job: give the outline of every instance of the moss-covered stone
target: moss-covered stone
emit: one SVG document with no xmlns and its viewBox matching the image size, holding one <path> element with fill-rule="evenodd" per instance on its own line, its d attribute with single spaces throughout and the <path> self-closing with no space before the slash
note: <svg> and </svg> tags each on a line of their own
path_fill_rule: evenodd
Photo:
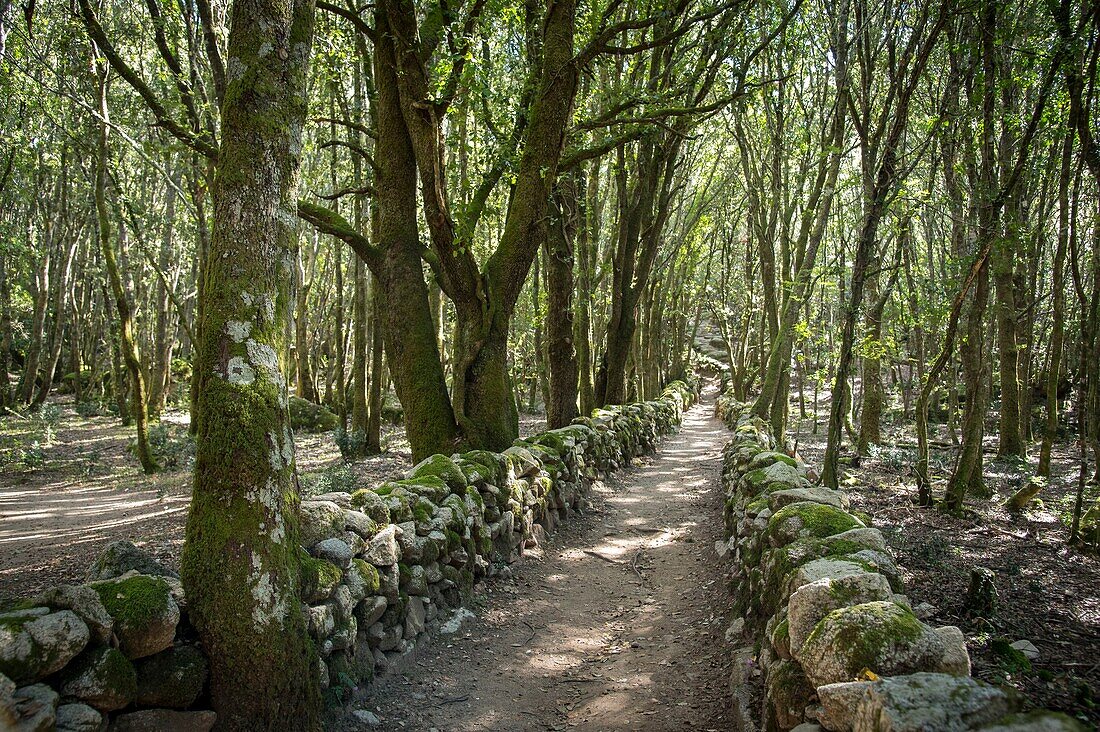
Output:
<svg viewBox="0 0 1100 732">
<path fill-rule="evenodd" d="M 63 696 L 81 701 L 103 712 L 114 711 L 128 706 L 135 698 L 137 691 L 137 682 L 135 668 L 122 652 L 108 646 L 96 646 L 86 650 L 63 670 L 59 678 L 59 691 Z"/>
<path fill-rule="evenodd" d="M 300 593 L 302 600 L 308 604 L 313 604 L 331 597 L 343 578 L 343 570 L 334 564 L 324 559 L 314 558 L 303 552 L 300 565 L 301 572 Z"/>
<path fill-rule="evenodd" d="M 61 669 L 84 649 L 90 638 L 89 629 L 74 612 L 67 610 L 52 613 L 46 608 L 29 608 L 0 614 L 0 673 L 18 684 L 30 683 Z"/>
<path fill-rule="evenodd" d="M 465 490 L 468 484 L 466 476 L 463 472 L 450 457 L 440 454 L 435 454 L 426 458 L 416 465 L 407 475 L 407 479 L 416 479 L 430 477 L 439 478 L 453 492 L 460 493 Z"/>
<path fill-rule="evenodd" d="M 374 566 L 361 559 L 354 559 L 352 563 L 354 570 L 358 572 L 364 583 L 367 595 L 373 595 L 378 592 L 380 584 L 380 574 Z"/>
<path fill-rule="evenodd" d="M 296 396 L 289 396 L 289 405 L 290 421 L 293 429 L 316 433 L 335 430 L 339 424 L 339 417 L 322 405 L 318 405 Z"/>
<path fill-rule="evenodd" d="M 127 658 L 133 659 L 151 655 L 171 646 L 180 617 L 179 608 L 172 597 L 169 584 L 162 578 L 143 575 L 124 576 L 117 579 L 98 582 L 91 585 L 97 592 L 106 610 L 115 619 L 115 632 L 119 640 L 119 647 Z"/>
<path fill-rule="evenodd" d="M 378 524 L 383 525 L 391 522 L 391 518 L 389 508 L 385 501 L 372 489 L 366 488 L 355 491 L 351 496 L 351 505 L 367 515 Z"/>
<path fill-rule="evenodd" d="M 781 547 L 803 538 L 826 538 L 864 525 L 861 521 L 851 514 L 833 506 L 812 502 L 798 502 L 787 505 L 772 515 L 768 521 L 768 535 L 772 546 Z"/>
<path fill-rule="evenodd" d="M 206 658 L 198 648 L 188 645 L 172 647 L 152 656 L 139 660 L 135 665 L 137 681 L 136 703 L 141 706 L 183 709 L 191 707 L 203 692 L 208 674 Z"/>
<path fill-rule="evenodd" d="M 831 612 L 815 626 L 796 655 L 814 686 L 854 680 L 865 668 L 880 676 L 891 676 L 930 670 L 936 667 L 944 655 L 944 648 L 939 636 L 915 617 L 911 611 L 894 602 L 880 601 L 840 608 Z"/>
</svg>

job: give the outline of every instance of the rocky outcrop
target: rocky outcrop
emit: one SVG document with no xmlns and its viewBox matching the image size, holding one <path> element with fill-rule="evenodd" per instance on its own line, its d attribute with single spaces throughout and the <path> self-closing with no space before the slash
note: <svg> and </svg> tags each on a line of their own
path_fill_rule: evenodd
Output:
<svg viewBox="0 0 1100 732">
<path fill-rule="evenodd" d="M 727 538 L 718 553 L 730 560 L 739 617 L 726 636 L 736 644 L 731 685 L 736 729 L 855 732 L 901 732 L 1039 729 L 1066 731 L 1085 729 L 1071 718 L 1047 712 L 1015 716 L 1016 699 L 1010 694 L 970 677 L 970 662 L 962 632 L 953 626 L 933 628 L 917 617 L 903 591 L 901 575 L 880 532 L 850 511 L 846 494 L 812 484 L 801 460 L 777 451 L 766 425 L 728 395 L 719 398 L 716 413 L 734 433 L 725 450 L 722 479 Z"/>
</svg>

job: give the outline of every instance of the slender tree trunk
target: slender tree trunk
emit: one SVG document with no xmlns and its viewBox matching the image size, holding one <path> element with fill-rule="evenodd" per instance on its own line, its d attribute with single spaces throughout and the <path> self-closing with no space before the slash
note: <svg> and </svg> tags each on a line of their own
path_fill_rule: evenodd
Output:
<svg viewBox="0 0 1100 732">
<path fill-rule="evenodd" d="M 119 349 L 127 370 L 132 391 L 131 414 L 136 425 L 138 458 L 145 473 L 150 474 L 157 470 L 158 466 L 148 444 L 148 419 L 146 409 L 147 400 L 143 369 L 135 339 L 133 318 L 129 296 L 125 289 L 112 240 L 108 207 L 106 197 L 109 124 L 109 112 L 107 104 L 107 85 L 106 64 L 100 59 L 101 69 L 99 80 L 99 108 L 101 119 L 99 134 L 95 186 L 95 200 L 97 215 L 99 244 L 114 301 L 119 324 Z"/>
<path fill-rule="evenodd" d="M 577 233 L 579 198 L 574 178 L 563 178 L 559 183 L 558 193 L 553 202 L 545 255 L 548 286 L 547 330 L 549 365 L 549 400 L 547 406 L 547 428 L 554 429 L 568 425 L 578 414 L 578 366 L 574 345 L 573 277 L 574 259 L 573 241 Z"/>
<path fill-rule="evenodd" d="M 228 56 L 240 71 L 231 76 L 222 108 L 221 145 L 214 191 L 215 214 L 195 361 L 200 412 L 192 504 L 180 567 L 191 616 L 210 664 L 210 696 L 220 730 L 319 730 L 321 709 L 315 650 L 307 637 L 299 596 L 298 492 L 293 438 L 288 411 L 287 363 L 280 361 L 291 316 L 298 176 L 314 9 L 312 0 L 255 0 L 232 3 Z"/>
<path fill-rule="evenodd" d="M 153 341 L 153 356 L 150 374 L 148 415 L 153 419 L 158 419 L 165 408 L 169 386 L 174 339 L 169 337 L 171 316 L 169 287 L 175 283 L 158 278 L 155 297 L 156 319 Z M 166 192 L 167 201 L 164 224 L 165 228 L 158 257 L 158 266 L 161 272 L 166 274 L 170 271 L 179 271 L 173 263 L 173 246 L 176 211 L 176 195 L 171 185 Z M 174 186 L 178 188 L 181 178 L 178 168 L 172 175 Z"/>
</svg>

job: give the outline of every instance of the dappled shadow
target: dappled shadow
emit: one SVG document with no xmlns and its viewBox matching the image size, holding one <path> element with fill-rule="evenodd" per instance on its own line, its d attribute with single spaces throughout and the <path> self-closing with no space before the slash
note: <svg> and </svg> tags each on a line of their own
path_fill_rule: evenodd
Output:
<svg viewBox="0 0 1100 732">
<path fill-rule="evenodd" d="M 458 638 L 440 636 L 423 648 L 401 674 L 387 676 L 368 691 L 361 707 L 375 709 L 386 727 L 402 722 L 405 729 L 476 730 L 546 730 L 727 729 L 727 670 L 721 639 L 728 622 L 728 599 L 712 543 L 721 537 L 721 504 L 717 480 L 721 447 L 728 434 L 703 405 L 689 411 L 681 434 L 668 438 L 657 455 L 594 491 L 595 510 L 574 519 L 559 532 L 541 560 L 520 563 L 512 579 L 490 581 L 484 589 L 488 599 L 468 633 Z"/>
</svg>

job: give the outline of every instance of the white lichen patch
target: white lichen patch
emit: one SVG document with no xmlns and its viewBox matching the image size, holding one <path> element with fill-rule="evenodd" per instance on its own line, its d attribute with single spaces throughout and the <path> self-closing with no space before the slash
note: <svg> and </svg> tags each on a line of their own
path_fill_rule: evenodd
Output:
<svg viewBox="0 0 1100 732">
<path fill-rule="evenodd" d="M 225 327 L 226 333 L 235 343 L 242 343 L 249 337 L 252 327 L 250 323 L 241 321 L 228 320 Z"/>
<path fill-rule="evenodd" d="M 293 464 L 294 456 L 294 448 L 293 433 L 288 424 L 284 426 L 284 431 L 282 444 L 281 448 L 284 465 L 288 467 Z"/>
<path fill-rule="evenodd" d="M 269 462 L 274 472 L 281 472 L 289 463 L 284 460 L 280 442 L 277 435 L 273 432 L 268 431 L 265 436 L 269 446 L 268 455 Z"/>
<path fill-rule="evenodd" d="M 273 347 L 264 343 L 260 343 L 252 339 L 248 339 L 245 345 L 249 360 L 254 366 L 263 368 L 267 370 L 269 375 L 275 375 L 280 373 L 277 355 Z"/>
<path fill-rule="evenodd" d="M 263 570 L 262 561 L 258 555 L 252 555 L 252 569 L 249 580 L 253 602 L 252 617 L 255 627 L 259 630 L 263 630 L 273 622 L 280 622 L 287 614 L 287 601 L 284 593 L 276 586 L 274 573 Z"/>
<path fill-rule="evenodd" d="M 255 371 L 249 363 L 242 357 L 237 356 L 231 358 L 227 364 L 225 378 L 230 384 L 249 385 L 255 381 L 256 376 Z"/>
</svg>

